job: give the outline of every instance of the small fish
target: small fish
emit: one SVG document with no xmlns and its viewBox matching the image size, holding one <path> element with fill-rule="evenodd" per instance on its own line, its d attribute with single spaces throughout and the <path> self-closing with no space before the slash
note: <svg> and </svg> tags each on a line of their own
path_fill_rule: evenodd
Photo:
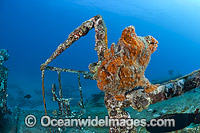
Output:
<svg viewBox="0 0 200 133">
<path fill-rule="evenodd" d="M 156 119 L 174 119 L 175 121 L 175 127 L 161 127 L 157 126 L 153 127 L 153 126 L 146 127 L 147 131 L 151 132 L 152 133 L 161 133 L 170 132 L 182 129 L 188 126 L 192 123 L 196 124 L 200 124 L 200 113 L 198 107 L 195 112 L 196 113 L 180 113 L 170 114 L 166 114 L 166 115 L 155 118 Z M 149 124 L 150 124 L 150 122 L 146 123 Z"/>
<path fill-rule="evenodd" d="M 31 98 L 31 95 L 27 94 L 29 95 L 26 95 L 23 97 L 28 99 Z"/>
</svg>

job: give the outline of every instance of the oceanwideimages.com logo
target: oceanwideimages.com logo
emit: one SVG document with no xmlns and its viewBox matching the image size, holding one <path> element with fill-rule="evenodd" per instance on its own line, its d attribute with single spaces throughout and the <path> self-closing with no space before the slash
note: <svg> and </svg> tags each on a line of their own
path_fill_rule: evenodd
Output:
<svg viewBox="0 0 200 133">
<path fill-rule="evenodd" d="M 44 127 L 84 127 L 88 126 L 89 127 L 114 127 L 112 126 L 116 127 L 120 126 L 121 127 L 126 127 L 127 129 L 131 129 L 134 127 L 142 126 L 143 127 L 148 126 L 146 127 L 151 126 L 170 127 L 174 127 L 175 125 L 175 120 L 173 119 L 152 119 L 148 125 L 146 119 L 110 119 L 108 118 L 110 117 L 106 116 L 102 119 L 97 116 L 94 118 L 93 118 L 90 116 L 89 115 L 87 119 L 68 119 L 70 118 L 62 119 L 58 119 L 52 118 L 48 116 L 42 116 L 40 120 L 40 124 Z M 36 125 L 37 121 L 36 117 L 33 115 L 27 115 L 25 119 L 25 125 L 28 127 L 33 127 Z"/>
</svg>

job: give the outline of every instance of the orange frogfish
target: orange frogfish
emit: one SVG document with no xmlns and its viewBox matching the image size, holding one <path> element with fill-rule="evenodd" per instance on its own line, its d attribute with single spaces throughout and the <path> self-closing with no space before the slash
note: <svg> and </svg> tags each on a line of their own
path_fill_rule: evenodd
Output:
<svg viewBox="0 0 200 133">
<path fill-rule="evenodd" d="M 125 100 L 125 93 L 132 90 L 137 87 L 143 87 L 145 92 L 149 93 L 150 92 L 154 91 L 157 87 L 156 85 L 152 85 L 146 77 L 145 79 L 144 73 L 149 63 L 151 56 L 151 55 L 157 48 L 158 41 L 154 38 L 151 36 L 142 37 L 138 36 L 135 32 L 135 28 L 133 26 L 129 26 L 124 29 L 122 33 L 121 37 L 116 45 L 114 43 L 112 44 L 110 49 L 105 50 L 104 54 L 104 58 L 98 68 L 97 73 L 97 85 L 99 89 L 104 91 L 114 96 L 115 99 L 119 101 Z"/>
</svg>

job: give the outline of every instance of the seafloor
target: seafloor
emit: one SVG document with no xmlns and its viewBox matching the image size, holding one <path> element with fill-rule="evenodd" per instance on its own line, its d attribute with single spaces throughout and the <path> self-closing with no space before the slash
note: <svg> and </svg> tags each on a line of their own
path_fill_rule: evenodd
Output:
<svg viewBox="0 0 200 133">
<path fill-rule="evenodd" d="M 200 88 L 196 88 L 195 90 L 192 90 L 180 96 L 171 99 L 166 101 L 160 102 L 150 106 L 149 108 L 140 112 L 135 111 L 130 107 L 126 109 L 130 114 L 132 118 L 138 118 L 140 119 L 145 118 L 148 120 L 165 114 L 180 113 L 193 113 L 197 109 L 195 108 L 200 108 L 200 97 L 199 92 L 200 94 Z M 57 128 L 51 129 L 42 127 L 40 124 L 39 120 L 35 127 L 31 128 L 28 128 L 24 123 L 25 116 L 29 114 L 34 114 L 37 118 L 37 119 L 41 118 L 44 114 L 44 111 L 34 110 L 23 110 L 15 109 L 14 113 L 15 112 L 19 112 L 14 114 L 15 115 L 15 119 L 16 121 L 12 123 L 18 125 L 13 127 L 13 132 L 15 128 L 16 129 L 21 133 L 29 133 L 46 132 L 53 131 L 57 130 Z M 95 95 L 94 98 L 85 103 L 85 108 L 86 112 L 85 113 L 82 117 L 93 116 L 99 116 L 100 118 L 104 118 L 104 116 L 108 115 L 107 112 L 105 105 L 104 107 L 103 91 L 102 93 Z M 109 128 L 107 127 L 91 127 L 75 128 L 71 127 L 73 128 L 68 128 L 63 132 L 68 132 L 73 133 L 77 132 L 92 133 L 103 133 L 108 132 Z M 183 129 L 178 131 L 174 131 L 174 133 L 199 133 L 200 131 L 200 125 L 192 125 L 191 123 L 191 125 Z M 138 127 L 138 133 L 144 133 L 149 132 L 143 127 Z M 48 110 L 48 115 L 52 115 L 53 110 Z M 78 107 L 73 107 L 70 109 L 74 110 L 78 110 L 80 108 Z"/>
</svg>

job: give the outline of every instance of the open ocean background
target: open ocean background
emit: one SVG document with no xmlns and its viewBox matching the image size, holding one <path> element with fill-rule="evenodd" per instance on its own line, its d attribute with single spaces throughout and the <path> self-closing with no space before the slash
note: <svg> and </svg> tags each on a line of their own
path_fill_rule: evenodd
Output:
<svg viewBox="0 0 200 133">
<path fill-rule="evenodd" d="M 99 1 L 89 0 L 6 0 L 0 0 L 0 47 L 8 50 L 11 58 L 4 65 L 9 68 L 8 89 L 8 103 L 10 107 L 18 106 L 22 108 L 31 109 L 43 109 L 41 86 L 41 76 L 40 65 L 46 61 L 55 50 L 59 44 L 65 41 L 71 32 L 85 21 L 98 14 L 102 15 L 107 27 L 108 35 L 108 40 L 109 48 L 112 42 L 117 42 L 121 35 L 122 30 L 131 24 L 135 27 L 137 35 L 142 36 L 151 35 L 159 41 L 157 51 L 153 54 L 149 65 L 145 74 L 148 79 L 153 80 L 165 78 L 169 77 L 168 70 L 174 70 L 174 74 L 178 72 L 184 75 L 200 68 L 200 39 L 200 0 L 142 0 L 138 1 L 130 0 L 103 0 Z M 88 65 L 93 62 L 97 62 L 97 55 L 94 49 L 95 39 L 95 33 L 92 29 L 88 34 L 76 42 L 51 63 L 48 65 L 79 70 L 84 70 L 88 71 Z M 62 80 L 64 97 L 76 97 L 78 93 L 78 83 L 76 74 L 62 73 Z M 52 72 L 46 71 L 45 82 L 47 99 L 47 107 L 54 105 L 49 102 L 52 100 L 51 91 L 51 84 L 57 81 L 57 77 L 56 72 Z M 81 81 L 84 95 L 84 99 L 89 99 L 91 95 L 100 92 L 96 85 L 96 81 L 84 80 L 82 77 Z M 27 101 L 24 96 L 30 93 L 32 101 Z M 56 102 L 54 107 L 57 107 Z"/>
</svg>

